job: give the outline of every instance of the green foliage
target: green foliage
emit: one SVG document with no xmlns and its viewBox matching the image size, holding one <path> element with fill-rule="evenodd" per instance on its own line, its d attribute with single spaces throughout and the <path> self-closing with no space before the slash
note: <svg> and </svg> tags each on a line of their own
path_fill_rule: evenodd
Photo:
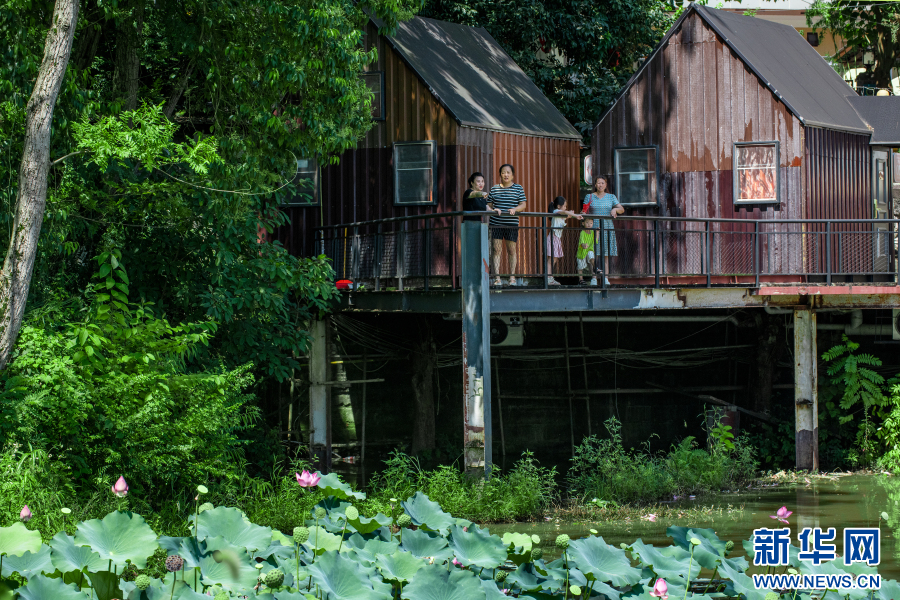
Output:
<svg viewBox="0 0 900 600">
<path fill-rule="evenodd" d="M 511 521 L 538 517 L 558 496 L 555 468 L 541 467 L 529 452 L 525 452 L 508 473 L 503 475 L 495 466 L 490 480 L 486 482 L 468 477 L 454 466 L 440 466 L 430 471 L 421 468 L 416 459 L 396 450 L 386 462 L 386 468 L 372 478 L 370 497 L 387 505 L 390 498 L 403 498 L 411 496 L 418 490 L 438 504 L 442 510 L 460 517 L 485 522 Z"/>
<path fill-rule="evenodd" d="M 528 0 L 500 5 L 490 0 L 427 0 L 421 15 L 486 29 L 577 129 L 589 136 L 593 125 L 634 71 L 636 66 L 652 49 L 673 22 L 669 3 L 659 0 L 594 2 L 590 0 Z"/>
<path fill-rule="evenodd" d="M 647 597 L 657 578 L 665 578 L 671 596 L 694 600 L 720 595 L 746 600 L 760 600 L 772 590 L 756 590 L 746 572 L 750 564 L 744 557 L 727 557 L 729 546 L 710 529 L 669 527 L 666 532 L 673 544 L 658 549 L 639 540 L 615 548 L 596 535 L 569 540 L 564 534 L 557 541 L 565 557 L 549 562 L 523 548 L 538 540 L 519 534 L 501 538 L 476 525 L 453 525 L 445 531 L 395 530 L 386 525 L 368 534 L 347 531 L 339 524 L 348 505 L 336 496 L 326 496 L 317 505 L 326 514 L 315 520 L 308 514 L 304 525 L 313 533 L 305 540 L 292 540 L 280 532 L 254 524 L 236 508 L 220 506 L 205 512 L 219 516 L 206 519 L 202 539 L 193 536 L 183 513 L 180 536 L 158 536 L 138 514 L 115 511 L 96 521 L 73 523 L 79 533 L 73 540 L 60 531 L 48 547 L 35 534 L 18 557 L 0 547 L 4 571 L 17 584 L 20 597 L 30 600 L 140 598 L 298 598 L 328 600 L 416 599 L 500 599 L 510 592 L 519 597 L 566 598 L 571 594 L 586 597 Z M 20 524 L 2 532 L 4 541 L 30 535 L 26 526 Z M 822 568 L 792 560 L 792 565 L 803 575 L 819 573 Z M 859 569 L 834 562 L 829 564 L 830 573 L 844 574 Z M 702 568 L 719 575 L 714 581 L 694 581 Z M 166 561 L 183 562 L 184 571 L 170 573 L 162 566 Z M 98 560 L 72 560 L 73 553 L 110 558 Z M 899 589 L 894 581 L 882 581 L 882 589 Z M 390 523 L 388 515 L 373 515 L 373 519 Z M 109 570 L 109 561 L 125 566 Z M 789 556 L 796 557 L 798 548 L 790 547 Z"/>
<path fill-rule="evenodd" d="M 753 478 L 758 466 L 751 446 L 744 436 L 735 438 L 728 427 L 718 424 L 711 431 L 710 450 L 699 449 L 693 436 L 686 438 L 664 455 L 655 455 L 637 450 L 629 450 L 624 447 L 621 434 L 621 425 L 613 416 L 605 424 L 610 437 L 602 439 L 595 436 L 586 437 L 576 449 L 567 478 L 572 491 L 584 498 L 591 498 L 622 503 L 649 502 L 679 494 L 725 489 Z"/>
<path fill-rule="evenodd" d="M 843 343 L 836 345 L 823 354 L 823 359 L 828 363 L 827 374 L 832 377 L 831 383 L 840 386 L 843 391 L 840 401 L 840 408 L 846 411 L 856 408 L 863 411 L 864 418 L 873 407 L 881 407 L 886 401 L 883 391 L 884 377 L 868 367 L 881 366 L 882 360 L 870 354 L 856 354 L 860 346 L 843 334 Z M 846 423 L 853 420 L 855 412 L 840 417 L 840 423 Z"/>
</svg>

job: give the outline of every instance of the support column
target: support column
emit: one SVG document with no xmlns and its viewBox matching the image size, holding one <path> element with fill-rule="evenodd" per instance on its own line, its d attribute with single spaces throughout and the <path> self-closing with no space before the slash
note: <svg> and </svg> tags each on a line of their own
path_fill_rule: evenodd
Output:
<svg viewBox="0 0 900 600">
<path fill-rule="evenodd" d="M 816 312 L 809 310 L 794 310 L 794 370 L 795 392 L 796 454 L 796 468 L 814 471 L 818 470 L 818 418 L 817 395 L 817 375 Z"/>
<path fill-rule="evenodd" d="M 317 467 L 320 472 L 325 473 L 330 471 L 331 444 L 330 417 L 330 388 L 328 384 L 327 323 L 324 319 L 311 322 L 309 355 L 310 383 L 309 393 L 310 401 L 310 430 L 309 441 L 310 451 Z"/>
<path fill-rule="evenodd" d="M 466 221 L 462 223 L 461 234 L 462 331 L 464 414 L 464 460 L 466 473 L 489 477 L 492 457 L 490 355 L 490 310 L 487 223 Z"/>
</svg>

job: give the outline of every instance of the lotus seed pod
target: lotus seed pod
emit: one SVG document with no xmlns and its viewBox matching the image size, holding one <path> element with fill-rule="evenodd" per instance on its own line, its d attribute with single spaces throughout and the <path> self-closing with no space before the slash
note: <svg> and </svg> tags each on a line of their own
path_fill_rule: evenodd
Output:
<svg viewBox="0 0 900 600">
<path fill-rule="evenodd" d="M 556 538 L 555 543 L 556 547 L 564 551 L 568 548 L 570 540 L 569 536 L 565 534 L 561 534 Z"/>
<path fill-rule="evenodd" d="M 184 560 L 180 556 L 176 555 L 166 557 L 165 564 L 166 569 L 170 572 L 174 572 L 179 571 L 183 568 Z"/>
<path fill-rule="evenodd" d="M 734 547 L 734 542 L 729 540 L 729 541 L 726 542 L 726 547 L 725 545 L 726 551 L 731 551 Z"/>
<path fill-rule="evenodd" d="M 581 590 L 580 586 L 575 585 L 571 585 L 569 589 L 570 592 L 575 596 L 581 595 L 582 590 Z"/>
<path fill-rule="evenodd" d="M 325 509 L 321 507 L 316 507 L 315 512 L 315 517 L 318 519 L 324 518 L 327 514 Z"/>
<path fill-rule="evenodd" d="M 345 510 L 345 515 L 348 520 L 357 520 L 360 516 L 357 508 L 350 506 Z"/>
<path fill-rule="evenodd" d="M 146 590 L 150 586 L 151 582 L 151 578 L 148 575 L 142 574 L 137 576 L 135 580 L 135 584 L 137 588 L 142 591 Z"/>
<path fill-rule="evenodd" d="M 211 503 L 206 502 L 200 505 L 197 512 L 201 513 L 208 510 L 212 510 L 215 506 Z"/>
<path fill-rule="evenodd" d="M 503 570 L 497 571 L 497 572 L 495 576 L 495 580 L 499 583 L 504 582 L 508 576 L 508 572 Z"/>
<path fill-rule="evenodd" d="M 542 548 L 538 547 L 532 550 L 532 561 L 536 561 L 541 559 L 543 554 Z"/>
<path fill-rule="evenodd" d="M 306 542 L 309 538 L 310 533 L 308 528 L 302 526 L 300 527 L 295 527 L 293 531 L 293 535 L 295 543 L 302 544 Z"/>
<path fill-rule="evenodd" d="M 701 545 L 702 542 L 697 538 L 696 537 L 692 537 L 690 540 L 690 543 L 695 546 Z"/>
<path fill-rule="evenodd" d="M 404 513 L 399 516 L 397 520 L 397 525 L 400 527 L 409 527 L 412 523 L 412 519 L 408 514 Z"/>
<path fill-rule="evenodd" d="M 539 536 L 535 534 L 531 535 L 532 544 L 539 544 L 541 540 Z"/>
<path fill-rule="evenodd" d="M 779 600 L 780 596 L 778 593 L 774 592 L 767 592 L 765 596 L 765 600 Z"/>
<path fill-rule="evenodd" d="M 223 591 L 220 591 L 214 598 L 214 600 L 229 600 L 229 597 L 227 592 Z"/>
<path fill-rule="evenodd" d="M 265 585 L 270 588 L 277 588 L 281 586 L 284 580 L 284 573 L 279 569 L 273 569 L 266 574 L 264 581 Z"/>
</svg>

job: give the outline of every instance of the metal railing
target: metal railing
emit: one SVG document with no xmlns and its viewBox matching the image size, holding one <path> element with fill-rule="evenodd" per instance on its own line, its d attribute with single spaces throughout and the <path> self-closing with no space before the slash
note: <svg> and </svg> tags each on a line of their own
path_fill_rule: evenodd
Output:
<svg viewBox="0 0 900 600">
<path fill-rule="evenodd" d="M 513 231 L 489 225 L 485 228 L 489 238 L 491 279 L 506 284 L 511 274 L 521 286 L 548 288 L 561 279 L 563 284 L 577 284 L 577 277 L 587 282 L 596 275 L 598 286 L 659 286 L 664 283 L 682 286 L 736 286 L 757 287 L 762 283 L 814 282 L 825 284 L 860 281 L 898 282 L 898 220 L 766 220 L 620 216 L 616 218 L 593 216 L 594 229 L 587 229 L 582 221 L 568 219 L 566 228 L 552 229 L 552 215 L 544 213 L 520 213 L 520 224 Z M 357 289 L 456 289 L 458 285 L 460 223 L 462 215 L 486 217 L 492 213 L 453 212 L 317 227 L 316 250 L 331 259 L 338 279 L 350 280 Z M 594 239 L 589 250 L 581 247 L 586 238 Z"/>
</svg>

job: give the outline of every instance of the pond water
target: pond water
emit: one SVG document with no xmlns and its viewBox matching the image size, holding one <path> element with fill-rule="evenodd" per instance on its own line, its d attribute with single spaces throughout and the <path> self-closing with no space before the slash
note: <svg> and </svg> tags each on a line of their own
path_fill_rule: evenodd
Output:
<svg viewBox="0 0 900 600">
<path fill-rule="evenodd" d="M 666 528 L 671 525 L 712 528 L 721 540 L 732 540 L 736 545 L 730 556 L 746 556 L 741 542 L 749 538 L 755 528 L 784 526 L 770 517 L 781 505 L 794 512 L 789 519 L 793 546 L 799 546 L 796 535 L 805 527 L 835 528 L 838 555 L 843 555 L 842 533 L 845 527 L 881 527 L 881 562 L 877 571 L 886 579 L 900 579 L 900 477 L 872 475 L 848 475 L 840 477 L 810 477 L 810 484 L 786 485 L 746 490 L 742 492 L 699 497 L 696 501 L 680 500 L 667 506 L 688 508 L 685 518 L 658 519 L 655 523 L 642 519 L 625 522 L 549 522 L 498 524 L 489 526 L 491 533 L 500 534 L 511 531 L 540 535 L 545 554 L 553 556 L 552 542 L 558 534 L 566 533 L 573 539 L 589 535 L 592 527 L 609 543 L 615 546 L 641 538 L 645 543 L 661 546 L 671 545 L 671 539 L 666 534 Z M 696 505 L 724 509 L 707 516 L 697 516 Z M 888 513 L 889 521 L 879 520 L 882 511 Z M 648 508 L 642 514 L 654 513 L 656 509 Z"/>
</svg>

